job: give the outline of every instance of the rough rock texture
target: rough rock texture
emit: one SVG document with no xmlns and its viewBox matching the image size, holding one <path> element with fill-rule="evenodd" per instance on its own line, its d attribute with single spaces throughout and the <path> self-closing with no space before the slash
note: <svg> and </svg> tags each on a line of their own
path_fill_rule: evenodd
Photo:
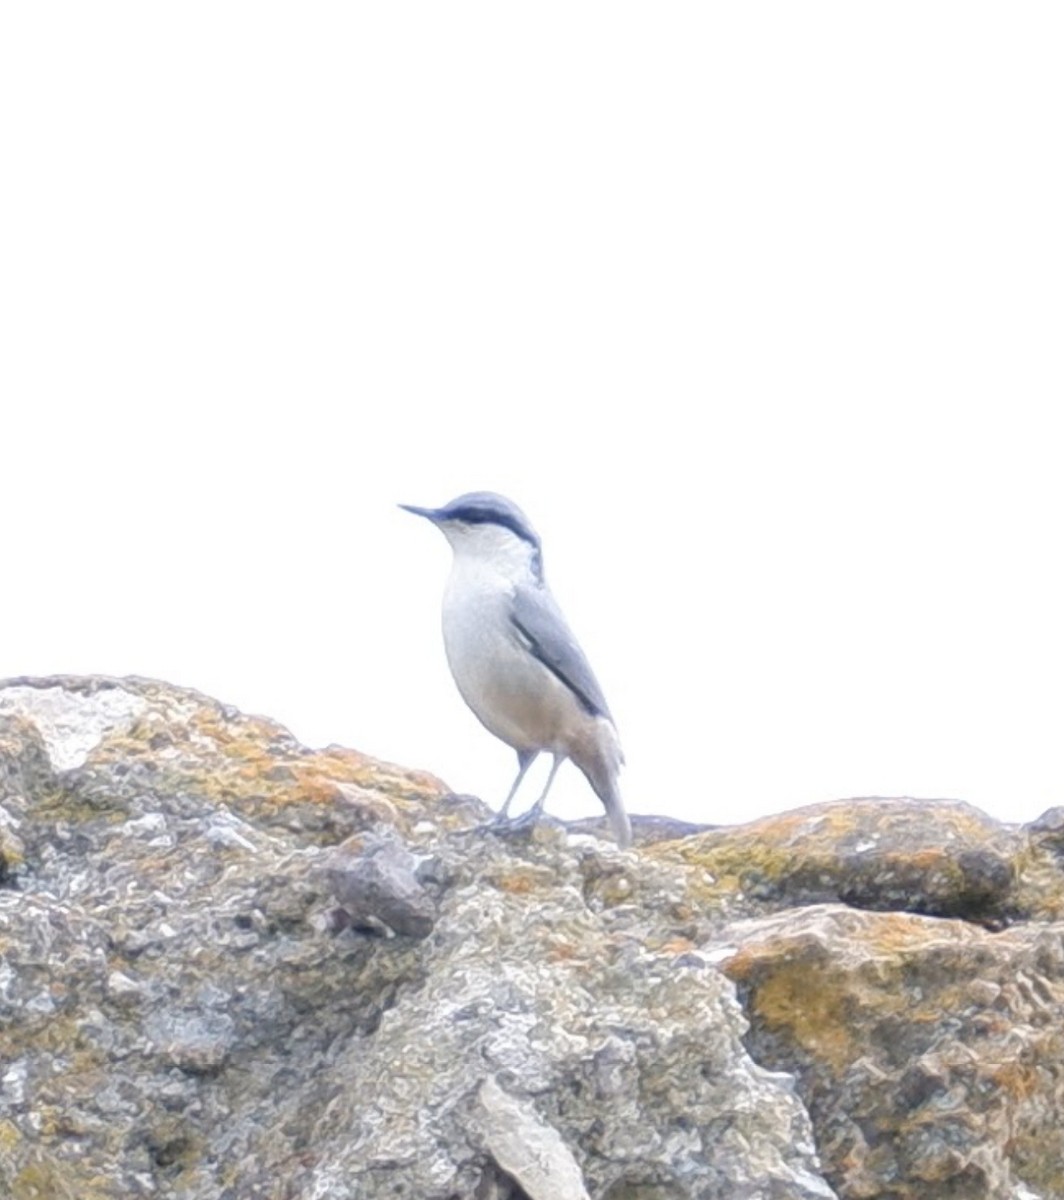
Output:
<svg viewBox="0 0 1064 1200">
<path fill-rule="evenodd" d="M 930 921 L 910 914 L 861 912 L 833 906 L 818 906 L 748 922 L 728 932 L 740 948 L 727 964 L 728 974 L 739 983 L 753 1025 L 748 1044 L 758 1062 L 797 1074 L 839 1194 L 867 1198 L 930 1196 L 938 1198 L 1011 1197 L 1020 1179 L 1044 1197 L 1064 1196 L 1064 946 L 1061 927 L 1023 926 L 999 935 L 956 921 Z"/>
<path fill-rule="evenodd" d="M 1064 1200 L 1064 813 L 1055 809 L 1028 828 L 1003 827 L 963 804 L 889 800 L 847 801 L 661 841 L 690 827 L 634 821 L 641 848 L 622 854 L 610 843 L 548 823 L 515 838 L 484 832 L 488 809 L 432 779 L 343 749 L 306 750 L 282 728 L 186 690 L 144 680 L 54 678 L 0 683 L 0 1196 L 23 1200 L 92 1200 L 122 1197 L 409 1200 L 810 1200 L 829 1196 Z"/>
</svg>

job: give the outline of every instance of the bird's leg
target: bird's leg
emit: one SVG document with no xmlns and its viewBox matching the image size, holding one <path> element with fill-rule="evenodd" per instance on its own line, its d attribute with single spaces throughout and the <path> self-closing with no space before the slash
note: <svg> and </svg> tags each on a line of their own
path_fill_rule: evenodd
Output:
<svg viewBox="0 0 1064 1200">
<path fill-rule="evenodd" d="M 519 764 L 518 773 L 507 797 L 496 817 L 496 821 L 501 823 L 506 820 L 509 807 L 515 796 L 526 773 L 533 762 L 538 755 L 538 751 L 530 750 L 519 751 L 517 753 Z"/>
<path fill-rule="evenodd" d="M 546 783 L 541 794 L 530 811 L 537 817 L 542 813 L 547 797 L 559 768 L 565 760 L 565 755 L 554 754 L 553 761 Z"/>
<path fill-rule="evenodd" d="M 530 809 L 512 822 L 514 826 L 526 827 L 534 823 L 542 813 L 547 797 L 559 768 L 567 756 L 555 754 L 551 768 L 542 793 Z"/>
</svg>

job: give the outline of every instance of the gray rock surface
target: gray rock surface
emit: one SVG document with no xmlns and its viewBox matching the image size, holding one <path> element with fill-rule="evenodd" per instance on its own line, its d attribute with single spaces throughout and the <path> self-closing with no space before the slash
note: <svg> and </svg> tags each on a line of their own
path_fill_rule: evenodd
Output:
<svg viewBox="0 0 1064 1200">
<path fill-rule="evenodd" d="M 436 922 L 437 910 L 432 897 L 418 877 L 418 858 L 392 837 L 352 838 L 327 858 L 326 870 L 331 890 L 339 905 L 338 918 L 332 923 L 336 929 L 351 927 L 363 932 L 374 931 L 385 935 L 428 936 Z"/>
<path fill-rule="evenodd" d="M 486 834 L 487 808 L 432 779 L 340 748 L 310 751 L 279 726 L 186 690 L 142 679 L 64 678 L 0 683 L 0 1197 L 28 1200 L 171 1197 L 175 1200 L 377 1200 L 825 1200 L 830 1197 L 990 1200 L 1064 1200 L 1064 922 L 1060 820 L 1052 814 L 1024 829 L 1003 827 L 964 805 L 864 800 L 815 807 L 727 831 L 647 823 L 644 844 L 633 852 L 548 822 L 517 838 Z"/>
<path fill-rule="evenodd" d="M 788 1077 L 761 1069 L 743 1047 L 744 1020 L 732 985 L 708 960 L 669 945 L 654 915 L 594 894 L 595 882 L 608 877 L 617 896 L 640 864 L 605 843 L 546 827 L 514 841 L 484 835 L 485 808 L 431 779 L 342 750 L 307 751 L 279 727 L 184 690 L 148 681 L 55 679 L 0 685 L 0 737 L 5 884 L 0 893 L 0 1195 L 16 1198 L 180 1197 L 455 1200 L 466 1197 L 699 1197 L 810 1200 L 833 1195 L 819 1174 L 808 1117 Z M 334 921 L 338 901 L 353 921 Z"/>
</svg>

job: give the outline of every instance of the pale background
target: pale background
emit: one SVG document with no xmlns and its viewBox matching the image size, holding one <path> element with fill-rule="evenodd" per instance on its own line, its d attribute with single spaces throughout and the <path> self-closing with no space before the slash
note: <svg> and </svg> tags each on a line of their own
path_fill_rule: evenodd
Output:
<svg viewBox="0 0 1064 1200">
<path fill-rule="evenodd" d="M 441 536 L 394 505 L 439 505 L 465 489 L 496 488 L 518 500 L 542 532 L 550 579 L 610 698 L 626 747 L 629 808 L 728 822 L 808 802 L 865 793 L 960 797 L 1014 820 L 1064 801 L 1064 574 L 1061 569 L 1064 288 L 1064 11 L 1059 4 L 904 3 L 164 4 L 137 3 L 9 4 L 0 9 L 2 534 L 0 674 L 94 672 L 157 675 L 279 719 L 309 744 L 339 742 L 442 775 L 454 788 L 501 800 L 516 764 L 459 702 L 444 662 L 437 613 L 449 552 Z M 578 772 L 565 768 L 550 810 L 565 816 L 599 810 Z"/>
</svg>

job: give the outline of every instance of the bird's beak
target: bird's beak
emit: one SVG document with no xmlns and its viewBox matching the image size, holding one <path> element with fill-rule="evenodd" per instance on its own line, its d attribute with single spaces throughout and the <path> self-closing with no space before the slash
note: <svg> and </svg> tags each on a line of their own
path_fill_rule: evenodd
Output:
<svg viewBox="0 0 1064 1200">
<path fill-rule="evenodd" d="M 400 504 L 399 507 L 409 512 L 426 518 L 435 523 L 438 510 L 404 504 Z"/>
</svg>

